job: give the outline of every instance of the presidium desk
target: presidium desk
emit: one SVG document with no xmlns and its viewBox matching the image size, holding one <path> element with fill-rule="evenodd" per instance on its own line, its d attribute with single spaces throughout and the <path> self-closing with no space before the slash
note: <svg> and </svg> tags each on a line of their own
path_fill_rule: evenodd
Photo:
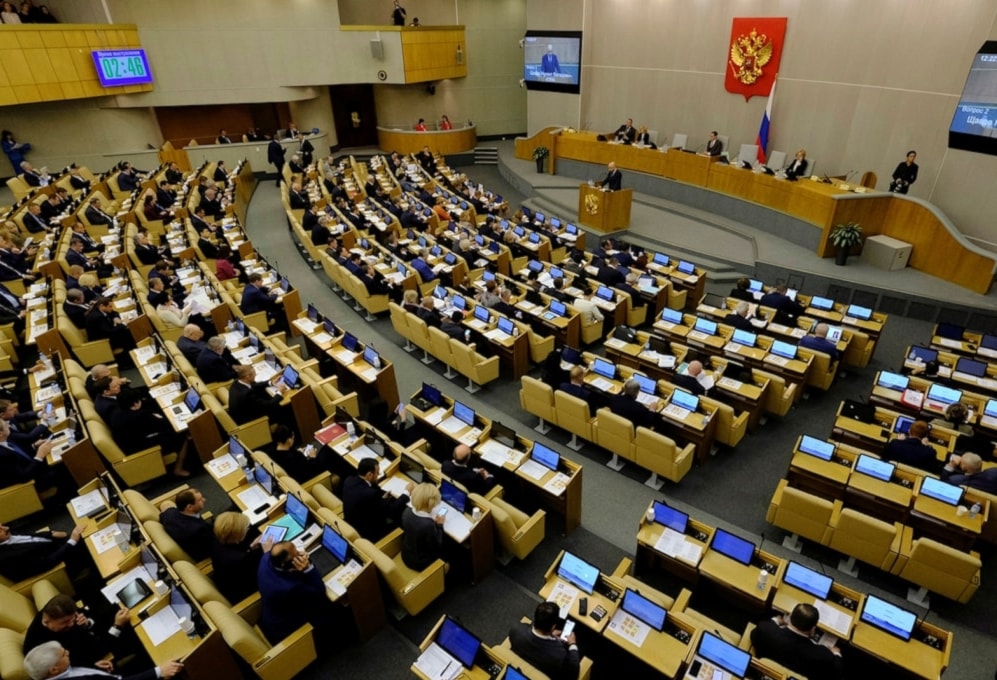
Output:
<svg viewBox="0 0 997 680">
<path fill-rule="evenodd" d="M 997 265 L 997 257 L 969 243 L 939 209 L 924 201 L 882 192 L 855 193 L 853 186 L 834 181 L 830 184 L 804 179 L 794 182 L 716 162 L 716 158 L 671 149 L 664 153 L 660 150 L 597 141 L 597 132 L 569 132 L 551 126 L 528 138 L 517 138 L 515 144 L 516 159 L 531 160 L 534 148 L 545 146 L 550 149 L 549 173 L 555 173 L 558 159 L 605 165 L 612 161 L 621 169 L 662 177 L 753 203 L 791 216 L 818 229 L 816 241 L 816 255 L 822 258 L 834 256 L 835 252 L 829 234 L 836 224 L 856 222 L 861 225 L 865 236 L 886 235 L 914 245 L 908 266 L 982 294 L 989 292 Z M 851 254 L 862 252 L 859 245 Z"/>
</svg>

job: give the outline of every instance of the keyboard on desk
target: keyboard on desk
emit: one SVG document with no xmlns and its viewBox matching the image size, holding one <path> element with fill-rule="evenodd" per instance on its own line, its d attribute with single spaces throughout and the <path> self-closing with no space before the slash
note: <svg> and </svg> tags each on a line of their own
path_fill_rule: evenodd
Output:
<svg viewBox="0 0 997 680">
<path fill-rule="evenodd" d="M 324 577 L 343 564 L 328 550 L 321 545 L 309 555 L 309 560 L 319 574 Z"/>
</svg>

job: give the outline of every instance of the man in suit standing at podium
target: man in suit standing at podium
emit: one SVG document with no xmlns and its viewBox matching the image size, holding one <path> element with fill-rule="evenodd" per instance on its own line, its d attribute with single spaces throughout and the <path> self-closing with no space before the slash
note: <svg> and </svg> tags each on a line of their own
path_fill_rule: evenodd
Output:
<svg viewBox="0 0 997 680">
<path fill-rule="evenodd" d="M 598 185 L 609 191 L 619 191 L 622 187 L 622 174 L 617 168 L 615 162 L 610 162 L 608 165 L 608 172 L 606 177 Z"/>
</svg>

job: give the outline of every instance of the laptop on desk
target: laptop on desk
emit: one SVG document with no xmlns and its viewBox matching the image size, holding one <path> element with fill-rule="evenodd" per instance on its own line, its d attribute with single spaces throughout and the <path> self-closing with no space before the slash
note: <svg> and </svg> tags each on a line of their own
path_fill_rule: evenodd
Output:
<svg viewBox="0 0 997 680">
<path fill-rule="evenodd" d="M 346 562 L 348 551 L 348 541 L 327 524 L 323 529 L 321 542 L 309 555 L 311 563 L 323 578 Z"/>
<path fill-rule="evenodd" d="M 744 678 L 751 659 L 750 653 L 740 649 L 710 632 L 704 632 L 694 657 L 684 678 L 692 680 L 727 680 Z"/>
</svg>

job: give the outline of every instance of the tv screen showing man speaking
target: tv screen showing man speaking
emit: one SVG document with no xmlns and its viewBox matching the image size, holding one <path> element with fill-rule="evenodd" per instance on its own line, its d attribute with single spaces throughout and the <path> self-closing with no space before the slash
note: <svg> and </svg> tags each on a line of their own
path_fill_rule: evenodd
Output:
<svg viewBox="0 0 997 680">
<path fill-rule="evenodd" d="M 582 33 L 575 31 L 528 31 L 523 41 L 524 61 L 524 78 L 527 88 L 533 90 L 543 90 L 578 94 L 580 90 L 580 74 Z"/>
</svg>

